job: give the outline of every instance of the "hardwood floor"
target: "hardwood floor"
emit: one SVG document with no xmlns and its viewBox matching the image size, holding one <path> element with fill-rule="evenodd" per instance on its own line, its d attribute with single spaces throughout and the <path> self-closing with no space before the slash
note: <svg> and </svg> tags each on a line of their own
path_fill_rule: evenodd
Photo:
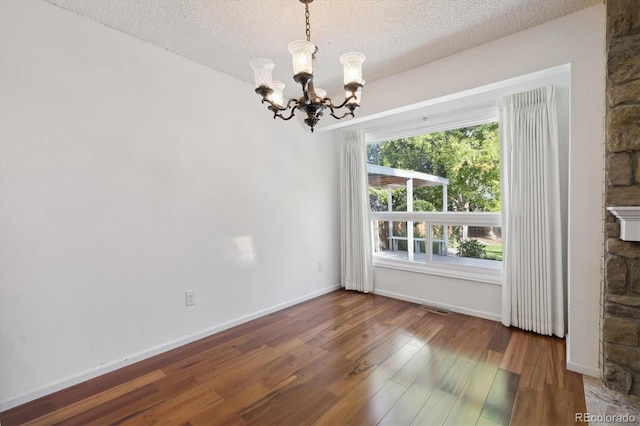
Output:
<svg viewBox="0 0 640 426">
<path fill-rule="evenodd" d="M 367 295 L 340 290 L 264 317 L 7 411 L 0 414 L 1 425 L 28 424 L 39 425 L 172 424 L 351 425 L 405 425 L 414 424 L 489 425 L 504 424 L 527 425 L 573 425 L 575 414 L 586 411 L 581 375 L 565 370 L 565 341 L 503 327 L 495 322 L 453 313 L 447 316 L 427 312 L 418 305 L 371 294 Z"/>
</svg>

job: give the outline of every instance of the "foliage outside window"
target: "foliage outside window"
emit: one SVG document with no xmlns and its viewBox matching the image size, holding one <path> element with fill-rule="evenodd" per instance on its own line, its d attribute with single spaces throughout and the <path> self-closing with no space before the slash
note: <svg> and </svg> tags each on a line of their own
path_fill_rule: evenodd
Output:
<svg viewBox="0 0 640 426">
<path fill-rule="evenodd" d="M 367 150 L 368 163 L 384 166 L 427 173 L 449 179 L 448 194 L 448 211 L 500 211 L 500 185 L 498 123 L 490 123 L 476 126 L 422 135 L 368 145 Z M 442 186 L 414 188 L 414 211 L 442 211 Z M 387 210 L 387 191 L 371 187 L 372 211 Z M 393 211 L 406 211 L 406 190 L 401 188 L 393 190 Z"/>
</svg>

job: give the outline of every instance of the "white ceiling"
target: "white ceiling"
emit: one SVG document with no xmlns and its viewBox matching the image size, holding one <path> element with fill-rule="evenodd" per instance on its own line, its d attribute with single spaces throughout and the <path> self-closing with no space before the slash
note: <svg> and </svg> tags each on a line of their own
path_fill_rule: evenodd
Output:
<svg viewBox="0 0 640 426">
<path fill-rule="evenodd" d="M 311 40 L 320 48 L 313 68 L 316 85 L 334 94 L 342 89 L 342 69 L 338 58 L 342 54 L 353 50 L 366 54 L 363 77 L 369 83 L 588 7 L 602 0 L 315 0 L 310 4 Z M 286 46 L 292 41 L 305 38 L 304 5 L 297 0 L 45 0 L 53 4 L 242 80 L 253 83 L 253 73 L 248 64 L 252 58 L 265 57 L 275 61 L 274 79 L 287 83 L 286 95 L 298 97 L 298 91 L 292 79 L 291 60 Z"/>
</svg>

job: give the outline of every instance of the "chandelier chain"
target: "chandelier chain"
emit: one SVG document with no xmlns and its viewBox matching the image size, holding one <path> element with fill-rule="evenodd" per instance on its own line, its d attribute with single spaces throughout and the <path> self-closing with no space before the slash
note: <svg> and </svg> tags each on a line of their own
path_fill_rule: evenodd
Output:
<svg viewBox="0 0 640 426">
<path fill-rule="evenodd" d="M 310 42 L 310 38 L 311 34 L 310 29 L 310 20 L 309 3 L 305 1 L 305 20 L 306 24 L 305 28 L 306 32 L 306 36 L 307 42 Z"/>
</svg>

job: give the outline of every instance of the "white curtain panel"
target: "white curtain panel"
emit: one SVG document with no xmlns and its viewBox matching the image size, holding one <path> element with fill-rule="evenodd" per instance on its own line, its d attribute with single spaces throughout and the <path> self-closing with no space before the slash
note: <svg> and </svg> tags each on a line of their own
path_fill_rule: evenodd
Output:
<svg viewBox="0 0 640 426">
<path fill-rule="evenodd" d="M 364 134 L 362 130 L 345 131 L 341 159 L 341 285 L 346 289 L 368 293 L 373 290 L 373 274 L 371 244 L 371 226 L 369 216 L 369 207 L 368 184 L 366 165 L 366 146 Z"/>
<path fill-rule="evenodd" d="M 500 119 L 499 125 L 501 157 L 503 260 L 504 275 L 502 301 L 502 324 L 512 326 L 546 335 L 565 336 L 565 308 L 562 266 L 562 241 L 557 123 L 555 88 L 548 86 L 502 98 L 499 105 Z"/>
</svg>

